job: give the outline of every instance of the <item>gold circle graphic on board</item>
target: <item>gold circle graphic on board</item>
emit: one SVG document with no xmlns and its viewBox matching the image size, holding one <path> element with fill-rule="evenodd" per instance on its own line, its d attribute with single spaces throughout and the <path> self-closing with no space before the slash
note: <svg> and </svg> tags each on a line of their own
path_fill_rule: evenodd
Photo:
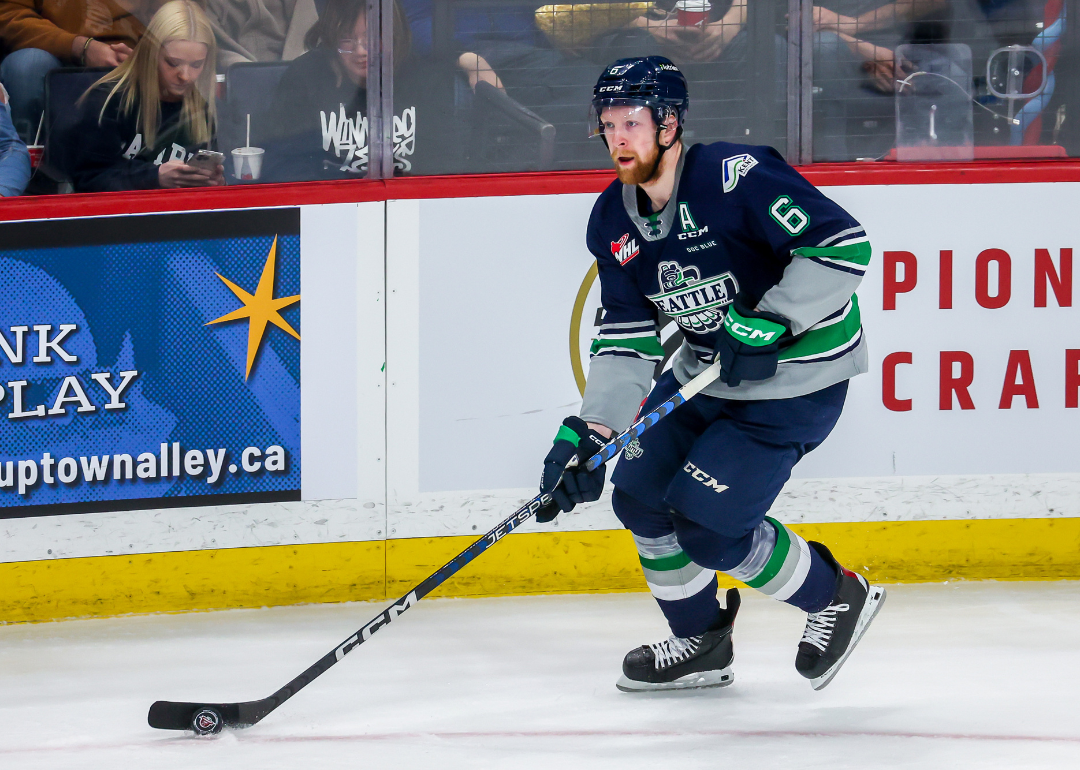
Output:
<svg viewBox="0 0 1080 770">
<path fill-rule="evenodd" d="M 585 310 L 585 304 L 592 286 L 598 276 L 598 264 L 594 261 L 587 272 L 576 295 L 569 333 L 569 340 L 571 364 L 576 384 L 580 394 L 584 396 L 586 381 L 586 377 L 581 361 L 580 338 L 582 315 Z"/>
</svg>

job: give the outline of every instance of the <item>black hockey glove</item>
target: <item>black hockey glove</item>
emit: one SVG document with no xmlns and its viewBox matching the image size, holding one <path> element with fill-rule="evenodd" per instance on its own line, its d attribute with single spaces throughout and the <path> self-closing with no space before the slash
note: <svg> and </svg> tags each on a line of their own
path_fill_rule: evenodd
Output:
<svg viewBox="0 0 1080 770">
<path fill-rule="evenodd" d="M 739 385 L 744 379 L 753 381 L 767 379 L 775 375 L 778 365 L 779 343 L 784 334 L 790 334 L 790 321 L 782 316 L 770 312 L 754 310 L 744 294 L 740 293 L 729 308 L 725 317 L 723 329 L 718 333 L 715 349 L 716 356 L 721 365 L 720 380 L 733 387 Z"/>
<path fill-rule="evenodd" d="M 545 458 L 540 487 L 540 491 L 553 497 L 558 507 L 551 506 L 538 512 L 536 518 L 538 522 L 545 523 L 555 518 L 559 511 L 570 512 L 577 503 L 591 502 L 600 498 L 606 478 L 606 466 L 602 466 L 591 472 L 584 470 L 585 462 L 607 443 L 599 433 L 591 429 L 579 417 L 571 416 L 564 420 L 554 440 L 552 448 Z"/>
</svg>

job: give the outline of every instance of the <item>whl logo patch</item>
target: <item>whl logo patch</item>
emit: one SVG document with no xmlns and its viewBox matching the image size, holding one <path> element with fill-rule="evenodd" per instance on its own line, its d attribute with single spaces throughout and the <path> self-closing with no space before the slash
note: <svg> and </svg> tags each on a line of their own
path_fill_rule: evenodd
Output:
<svg viewBox="0 0 1080 770">
<path fill-rule="evenodd" d="M 684 202 L 679 202 L 679 216 L 681 231 L 677 236 L 679 240 L 685 240 L 699 237 L 708 232 L 708 226 L 699 228 L 690 211 L 688 204 Z"/>
<path fill-rule="evenodd" d="M 611 241 L 611 250 L 613 255 L 618 261 L 620 265 L 624 265 L 639 254 L 640 251 L 635 239 L 631 239 L 628 232 L 617 241 Z"/>
<path fill-rule="evenodd" d="M 723 159 L 722 185 L 723 193 L 733 192 L 741 178 L 746 176 L 749 172 L 759 162 L 753 157 L 747 153 Z"/>
<path fill-rule="evenodd" d="M 725 312 L 723 308 L 732 302 L 739 290 L 738 284 L 730 271 L 717 276 L 702 279 L 698 266 L 683 267 L 676 261 L 660 262 L 658 269 L 660 292 L 647 296 L 660 310 L 676 321 L 683 330 L 704 334 L 717 330 L 723 323 Z"/>
<path fill-rule="evenodd" d="M 639 441 L 637 437 L 627 444 L 624 450 L 624 456 L 626 460 L 633 460 L 642 457 L 644 453 Z"/>
<path fill-rule="evenodd" d="M 692 478 L 706 486 L 706 488 L 711 489 L 717 493 L 721 493 L 729 488 L 727 485 L 723 485 L 714 478 L 700 469 L 688 461 L 682 470 L 690 474 Z"/>
</svg>

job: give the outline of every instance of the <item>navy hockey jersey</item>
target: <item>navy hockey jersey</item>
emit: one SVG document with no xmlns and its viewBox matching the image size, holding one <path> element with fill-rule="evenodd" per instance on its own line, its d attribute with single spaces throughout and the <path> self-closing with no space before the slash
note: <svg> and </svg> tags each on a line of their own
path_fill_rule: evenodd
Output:
<svg viewBox="0 0 1080 770">
<path fill-rule="evenodd" d="M 855 291 L 870 260 L 871 248 L 863 228 L 849 214 L 806 181 L 771 148 L 722 143 L 690 146 L 679 160 L 673 194 L 663 210 L 649 214 L 647 198 L 639 188 L 615 182 L 596 200 L 588 226 L 587 245 L 597 260 L 604 316 L 594 344 L 581 417 L 620 431 L 629 425 L 651 384 L 654 366 L 664 356 L 658 333 L 659 312 L 671 317 L 683 331 L 684 343 L 671 362 L 676 377 L 684 384 L 712 363 L 716 335 L 721 333 L 726 309 L 741 290 L 760 308 L 790 319 L 792 336 L 783 340 L 776 376 L 731 387 L 717 380 L 703 393 L 729 399 L 770 399 L 802 396 L 867 371 L 867 354 Z"/>
</svg>

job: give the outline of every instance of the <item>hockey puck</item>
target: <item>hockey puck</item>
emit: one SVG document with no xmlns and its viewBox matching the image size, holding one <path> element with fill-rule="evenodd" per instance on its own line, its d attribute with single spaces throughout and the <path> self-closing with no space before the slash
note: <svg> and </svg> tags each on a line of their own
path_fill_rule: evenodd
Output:
<svg viewBox="0 0 1080 770">
<path fill-rule="evenodd" d="M 191 721 L 191 727 L 196 734 L 202 736 L 216 734 L 220 732 L 223 726 L 223 721 L 219 712 L 212 708 L 204 707 L 195 712 Z"/>
</svg>

